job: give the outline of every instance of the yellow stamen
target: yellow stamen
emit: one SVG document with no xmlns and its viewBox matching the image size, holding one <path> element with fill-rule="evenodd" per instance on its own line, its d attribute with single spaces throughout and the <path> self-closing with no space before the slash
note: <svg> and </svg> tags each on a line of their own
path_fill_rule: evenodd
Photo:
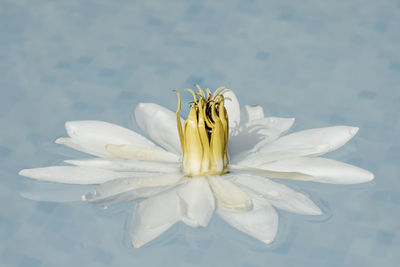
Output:
<svg viewBox="0 0 400 267">
<path fill-rule="evenodd" d="M 213 96 L 208 88 L 206 88 L 207 98 L 200 86 L 196 84 L 195 87 L 200 91 L 196 94 L 191 88 L 184 89 L 192 94 L 194 100 L 187 118 L 184 124 L 184 129 L 183 134 L 179 128 L 181 126 L 179 114 L 181 107 L 180 96 L 177 92 L 178 98 L 177 122 L 182 148 L 182 168 L 185 174 L 190 177 L 195 176 L 220 175 L 226 172 L 229 161 L 228 154 L 228 144 L 229 128 L 228 115 L 224 105 L 225 99 L 221 92 L 226 87 L 221 87 L 216 90 Z"/>
<path fill-rule="evenodd" d="M 204 109 L 205 107 L 204 98 L 201 98 L 199 101 L 198 125 L 198 127 L 201 141 L 203 148 L 203 155 L 201 171 L 208 172 L 210 164 L 210 145 L 208 135 L 206 130 L 205 121 L 205 117 Z"/>
<path fill-rule="evenodd" d="M 224 169 L 224 156 L 225 136 L 223 127 L 220 118 L 217 116 L 215 106 L 215 102 L 213 102 L 211 106 L 211 117 L 214 122 L 214 123 L 211 134 L 211 141 L 210 145 L 211 151 L 211 161 L 212 169 L 217 173 L 223 173 Z"/>
<path fill-rule="evenodd" d="M 176 92 L 178 99 L 178 105 L 176 113 L 177 125 L 179 136 L 181 146 L 182 154 L 184 153 L 184 139 L 182 127 L 180 118 L 181 104 L 181 100 L 179 92 L 176 90 L 172 90 L 175 92 Z"/>
<path fill-rule="evenodd" d="M 190 92 L 192 95 L 194 99 L 194 103 L 197 103 L 198 102 L 196 94 L 192 89 L 188 88 L 187 88 L 183 90 Z"/>
<path fill-rule="evenodd" d="M 226 165 L 230 162 L 229 161 L 227 150 L 228 149 L 229 129 L 229 124 L 227 112 L 225 107 L 224 106 L 224 97 L 221 93 L 221 95 L 219 95 L 220 102 L 219 107 L 219 117 L 221 121 L 223 127 L 224 133 L 225 142 L 223 143 L 225 144 L 224 151 L 224 165 Z"/>
<path fill-rule="evenodd" d="M 211 97 L 211 93 L 209 88 L 206 88 L 207 96 L 207 100 L 209 101 Z"/>
<path fill-rule="evenodd" d="M 191 176 L 199 175 L 201 171 L 201 166 L 203 155 L 203 147 L 201 141 L 198 125 L 196 105 L 194 104 L 191 109 L 187 118 L 184 125 L 184 142 L 183 165 L 183 170 L 190 170 L 186 175 Z"/>
<path fill-rule="evenodd" d="M 214 127 L 214 123 L 210 120 L 209 116 L 206 115 L 206 112 L 207 104 L 206 104 L 203 110 L 204 114 L 204 118 L 207 125 L 207 127 L 212 128 Z"/>
<path fill-rule="evenodd" d="M 222 86 L 220 87 L 215 91 L 213 95 L 213 99 L 215 99 L 215 98 L 222 90 L 226 88 L 226 86 Z"/>
<path fill-rule="evenodd" d="M 198 89 L 201 96 L 203 99 L 205 97 L 204 92 L 201 87 L 197 84 L 195 84 L 195 87 Z"/>
</svg>

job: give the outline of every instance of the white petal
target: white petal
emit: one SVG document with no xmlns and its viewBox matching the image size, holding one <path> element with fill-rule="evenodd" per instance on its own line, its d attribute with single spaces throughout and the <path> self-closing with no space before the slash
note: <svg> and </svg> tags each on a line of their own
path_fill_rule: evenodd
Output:
<svg viewBox="0 0 400 267">
<path fill-rule="evenodd" d="M 132 159 L 146 161 L 169 162 L 178 162 L 180 158 L 176 154 L 159 149 L 155 148 L 145 148 L 136 146 L 121 144 L 107 144 L 106 149 L 110 154 L 117 158 L 126 159 Z"/>
<path fill-rule="evenodd" d="M 321 210 L 308 197 L 301 193 L 297 192 L 290 188 L 282 184 L 276 183 L 266 178 L 248 175 L 235 175 L 234 182 L 240 186 L 243 186 L 248 188 L 260 195 L 264 198 L 270 203 L 276 207 L 290 212 L 301 214 L 314 215 L 318 215 L 322 214 Z"/>
<path fill-rule="evenodd" d="M 249 128 L 254 128 L 248 131 L 253 132 L 259 130 L 264 130 L 264 131 L 268 129 L 277 131 L 277 132 L 281 133 L 285 132 L 291 128 L 295 120 L 294 118 L 269 117 L 265 117 L 257 120 L 253 120 L 247 123 L 246 122 L 246 127 Z"/>
<path fill-rule="evenodd" d="M 127 144 L 141 147 L 152 148 L 156 148 L 156 145 L 144 137 L 126 128 L 113 124 L 101 121 L 72 121 L 64 123 L 68 134 L 72 138 L 60 138 L 55 141 L 58 143 L 66 145 L 83 152 L 102 157 L 112 157 L 105 149 L 107 144 Z"/>
<path fill-rule="evenodd" d="M 320 155 L 327 152 L 332 151 L 340 147 L 350 140 L 358 131 L 358 127 L 340 126 L 335 126 L 333 127 L 319 128 L 301 131 L 290 134 L 279 139 L 272 144 L 260 149 L 263 153 L 270 152 L 279 151 L 283 149 L 291 149 L 314 148 L 315 150 L 312 155 Z"/>
<path fill-rule="evenodd" d="M 179 167 L 177 163 L 157 162 L 151 162 L 135 160 L 114 159 L 94 158 L 92 159 L 70 160 L 64 160 L 64 162 L 74 165 L 81 166 L 92 167 L 106 169 L 120 171 L 127 171 L 150 172 L 160 172 L 164 173 L 175 172 L 179 171 Z"/>
<path fill-rule="evenodd" d="M 262 106 L 258 105 L 245 105 L 241 107 L 241 116 L 240 123 L 242 124 L 247 123 L 254 120 L 258 120 L 264 118 L 264 111 Z"/>
<path fill-rule="evenodd" d="M 238 212 L 242 212 L 250 210 L 252 208 L 252 204 L 250 196 L 233 183 L 225 179 L 218 176 L 211 176 L 208 180 L 215 197 L 217 204 L 219 208 L 224 209 L 231 211 Z"/>
<path fill-rule="evenodd" d="M 97 187 L 83 196 L 81 200 L 92 202 L 101 202 L 106 201 L 109 203 L 117 203 L 125 201 L 130 201 L 139 198 L 148 197 L 161 192 L 167 189 L 172 185 L 178 184 L 183 179 L 183 174 L 179 173 L 174 173 L 172 174 L 165 174 L 147 177 L 133 177 L 116 179 L 102 184 Z"/>
<path fill-rule="evenodd" d="M 101 157 L 110 157 L 109 153 L 107 153 L 98 148 L 97 149 L 93 148 L 90 148 L 90 144 L 89 147 L 87 144 L 86 146 L 79 141 L 72 138 L 65 137 L 61 137 L 57 139 L 56 138 L 55 143 L 67 146 L 76 150 L 79 151 L 89 154 L 94 155 Z"/>
<path fill-rule="evenodd" d="M 177 127 L 176 114 L 173 112 L 159 105 L 151 103 L 139 103 L 135 110 L 135 118 L 138 125 L 142 130 L 148 134 L 150 138 L 169 151 L 179 155 L 181 154 L 181 149 Z M 183 126 L 183 120 L 181 117 L 181 122 Z"/>
<path fill-rule="evenodd" d="M 182 221 L 189 225 L 193 227 L 203 227 L 207 226 L 211 218 L 215 208 L 214 198 L 206 178 L 204 177 L 195 177 L 189 179 L 185 185 L 181 186 L 177 189 L 177 193 L 181 200 L 180 203 L 181 203 L 180 207 L 181 211 Z"/>
<path fill-rule="evenodd" d="M 272 143 L 266 144 L 258 149 L 258 153 L 254 153 L 251 157 L 250 155 L 239 164 L 243 165 L 255 167 L 260 164 L 283 159 L 304 156 L 317 156 L 334 150 L 342 146 L 356 134 L 358 130 L 358 127 L 340 126 L 319 128 L 296 132 L 280 138 Z"/>
<path fill-rule="evenodd" d="M 171 189 L 171 191 L 166 192 L 147 199 L 136 205 L 130 229 L 130 234 L 132 245 L 137 248 L 151 241 L 160 235 L 177 222 L 180 220 L 179 203 L 179 199 L 175 191 Z"/>
<path fill-rule="evenodd" d="M 53 166 L 49 167 L 28 169 L 20 170 L 19 175 L 40 180 L 70 184 L 98 184 L 118 178 L 134 176 L 143 174 L 132 172 L 116 172 L 108 170 L 88 167 L 62 166 Z"/>
<path fill-rule="evenodd" d="M 225 103 L 225 107 L 227 111 L 228 115 L 229 125 L 229 134 L 231 135 L 235 135 L 239 126 L 240 120 L 240 107 L 239 102 L 236 96 L 233 91 L 230 90 L 223 94 L 226 98 L 230 98 L 231 100 L 226 99 Z"/>
<path fill-rule="evenodd" d="M 300 157 L 291 159 L 276 161 L 278 162 L 266 163 L 259 167 L 263 169 L 275 171 L 292 172 L 298 172 L 310 175 L 312 181 L 337 184 L 356 184 L 370 181 L 375 178 L 372 173 L 364 169 L 351 165 L 330 159 L 317 157 L 317 158 Z"/>
<path fill-rule="evenodd" d="M 239 160 L 247 158 L 250 155 L 257 152 L 267 144 L 272 142 L 276 140 L 292 126 L 294 122 L 293 118 L 268 117 L 260 119 L 251 121 L 241 126 L 239 131 L 237 135 L 230 138 L 229 147 L 230 156 L 232 154 L 231 161 L 234 162 L 238 162 Z"/>
<path fill-rule="evenodd" d="M 247 212 L 239 213 L 231 212 L 221 209 L 217 209 L 217 214 L 222 218 L 228 223 L 237 229 L 267 244 L 271 243 L 274 239 L 276 235 L 278 227 L 278 216 L 274 208 L 264 199 L 255 197 L 256 198 L 252 198 L 253 205 L 253 209 Z"/>
</svg>

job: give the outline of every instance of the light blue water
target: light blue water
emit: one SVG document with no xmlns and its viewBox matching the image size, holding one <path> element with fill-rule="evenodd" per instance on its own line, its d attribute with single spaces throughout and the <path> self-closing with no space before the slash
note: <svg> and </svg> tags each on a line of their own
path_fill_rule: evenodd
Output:
<svg viewBox="0 0 400 267">
<path fill-rule="evenodd" d="M 0 0 L 0 266 L 247 266 L 396 266 L 400 260 L 400 141 L 400 1 L 213 1 L 49 1 Z M 292 182 L 287 184 L 311 196 L 326 213 L 318 218 L 296 215 L 279 211 L 280 225 L 276 241 L 269 247 L 232 228 L 215 216 L 207 228 L 195 229 L 179 224 L 145 247 L 136 250 L 129 246 L 128 229 L 134 203 L 104 208 L 81 202 L 61 203 L 28 200 L 20 196 L 20 192 L 42 195 L 56 191 L 66 199 L 65 191 L 75 195 L 88 188 L 39 182 L 18 176 L 19 169 L 57 164 L 67 158 L 81 158 L 82 154 L 53 143 L 56 138 L 65 135 L 63 121 L 89 119 L 102 120 L 138 129 L 130 120 L 131 109 L 139 102 L 155 102 L 175 110 L 176 96 L 170 89 L 191 87 L 194 82 L 211 87 L 226 85 L 235 90 L 242 104 L 263 104 L 267 115 L 297 118 L 294 130 L 345 124 L 361 127 L 358 135 L 343 148 L 328 156 L 371 170 L 377 177 L 372 183 L 358 185 L 338 185 Z"/>
</svg>

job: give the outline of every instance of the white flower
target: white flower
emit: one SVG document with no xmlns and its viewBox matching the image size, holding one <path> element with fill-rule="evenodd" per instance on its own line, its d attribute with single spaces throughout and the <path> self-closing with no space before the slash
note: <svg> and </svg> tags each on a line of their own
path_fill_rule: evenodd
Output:
<svg viewBox="0 0 400 267">
<path fill-rule="evenodd" d="M 232 91 L 228 91 L 223 94 L 226 99 L 225 103 L 218 101 L 218 105 L 226 108 L 226 123 L 219 126 L 226 135 L 229 127 L 229 157 L 224 155 L 228 139 L 206 124 L 204 128 L 193 124 L 194 135 L 186 135 L 190 129 L 179 134 L 177 125 L 176 114 L 169 110 L 156 104 L 142 103 L 137 106 L 135 113 L 137 124 L 158 145 L 137 133 L 125 128 L 105 122 L 97 121 L 74 121 L 65 123 L 69 137 L 56 139 L 56 142 L 95 156 L 97 158 L 76 160 L 65 160 L 70 166 L 57 166 L 20 170 L 20 175 L 41 180 L 72 184 L 99 184 L 96 188 L 82 197 L 84 201 L 114 203 L 142 198 L 147 198 L 136 205 L 130 231 L 133 247 L 139 247 L 154 239 L 180 220 L 191 227 L 206 227 L 215 211 L 218 215 L 232 226 L 267 244 L 274 240 L 278 226 L 278 216 L 274 207 L 299 214 L 318 215 L 322 212 L 306 195 L 295 191 L 284 185 L 274 182 L 264 177 L 302 180 L 326 183 L 349 184 L 371 181 L 374 177 L 369 171 L 357 167 L 319 156 L 342 146 L 357 133 L 358 127 L 339 126 L 307 130 L 280 136 L 292 126 L 294 119 L 271 117 L 265 117 L 261 106 L 245 106 L 240 108 L 238 100 Z M 220 148 L 221 156 L 212 156 L 213 151 L 209 152 L 213 137 L 215 146 Z M 218 118 L 211 116 L 211 112 L 205 115 L 213 125 Z M 221 120 L 224 111 L 214 107 Z M 204 129 L 208 132 L 196 139 L 195 136 Z M 178 126 L 184 120 L 178 116 Z M 210 146 L 204 146 L 205 140 L 209 140 Z M 196 118 L 200 120 L 198 105 Z M 182 147 L 186 156 L 181 156 Z M 214 163 L 208 156 L 216 158 Z"/>
</svg>

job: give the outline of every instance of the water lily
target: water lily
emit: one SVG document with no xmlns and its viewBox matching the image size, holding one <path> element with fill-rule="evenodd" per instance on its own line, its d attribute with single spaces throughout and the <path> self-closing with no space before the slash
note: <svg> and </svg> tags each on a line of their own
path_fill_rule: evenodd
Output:
<svg viewBox="0 0 400 267">
<path fill-rule="evenodd" d="M 89 159 L 65 160 L 70 165 L 20 170 L 20 175 L 41 180 L 72 184 L 97 184 L 95 188 L 81 197 L 84 201 L 110 204 L 142 198 L 146 198 L 136 205 L 130 229 L 131 240 L 134 247 L 139 247 L 151 241 L 179 221 L 193 227 L 206 227 L 215 211 L 226 222 L 241 231 L 267 244 L 274 240 L 278 226 L 278 216 L 275 208 L 306 215 L 321 215 L 321 210 L 308 196 L 267 178 L 291 179 L 326 183 L 343 184 L 363 183 L 375 178 L 371 172 L 357 167 L 320 156 L 342 146 L 358 132 L 356 127 L 340 126 L 313 129 L 282 135 L 293 125 L 293 118 L 264 117 L 262 106 L 240 106 L 235 94 L 229 90 L 221 88 L 212 93 L 197 86 L 198 92 L 188 89 L 193 96 L 189 114 L 185 121 L 180 116 L 181 100 L 178 92 L 178 110 L 173 112 L 157 104 L 141 103 L 135 109 L 136 123 L 155 143 L 134 131 L 102 121 L 73 121 L 65 123 L 69 138 L 57 138 L 56 142 L 97 157 Z"/>
</svg>

